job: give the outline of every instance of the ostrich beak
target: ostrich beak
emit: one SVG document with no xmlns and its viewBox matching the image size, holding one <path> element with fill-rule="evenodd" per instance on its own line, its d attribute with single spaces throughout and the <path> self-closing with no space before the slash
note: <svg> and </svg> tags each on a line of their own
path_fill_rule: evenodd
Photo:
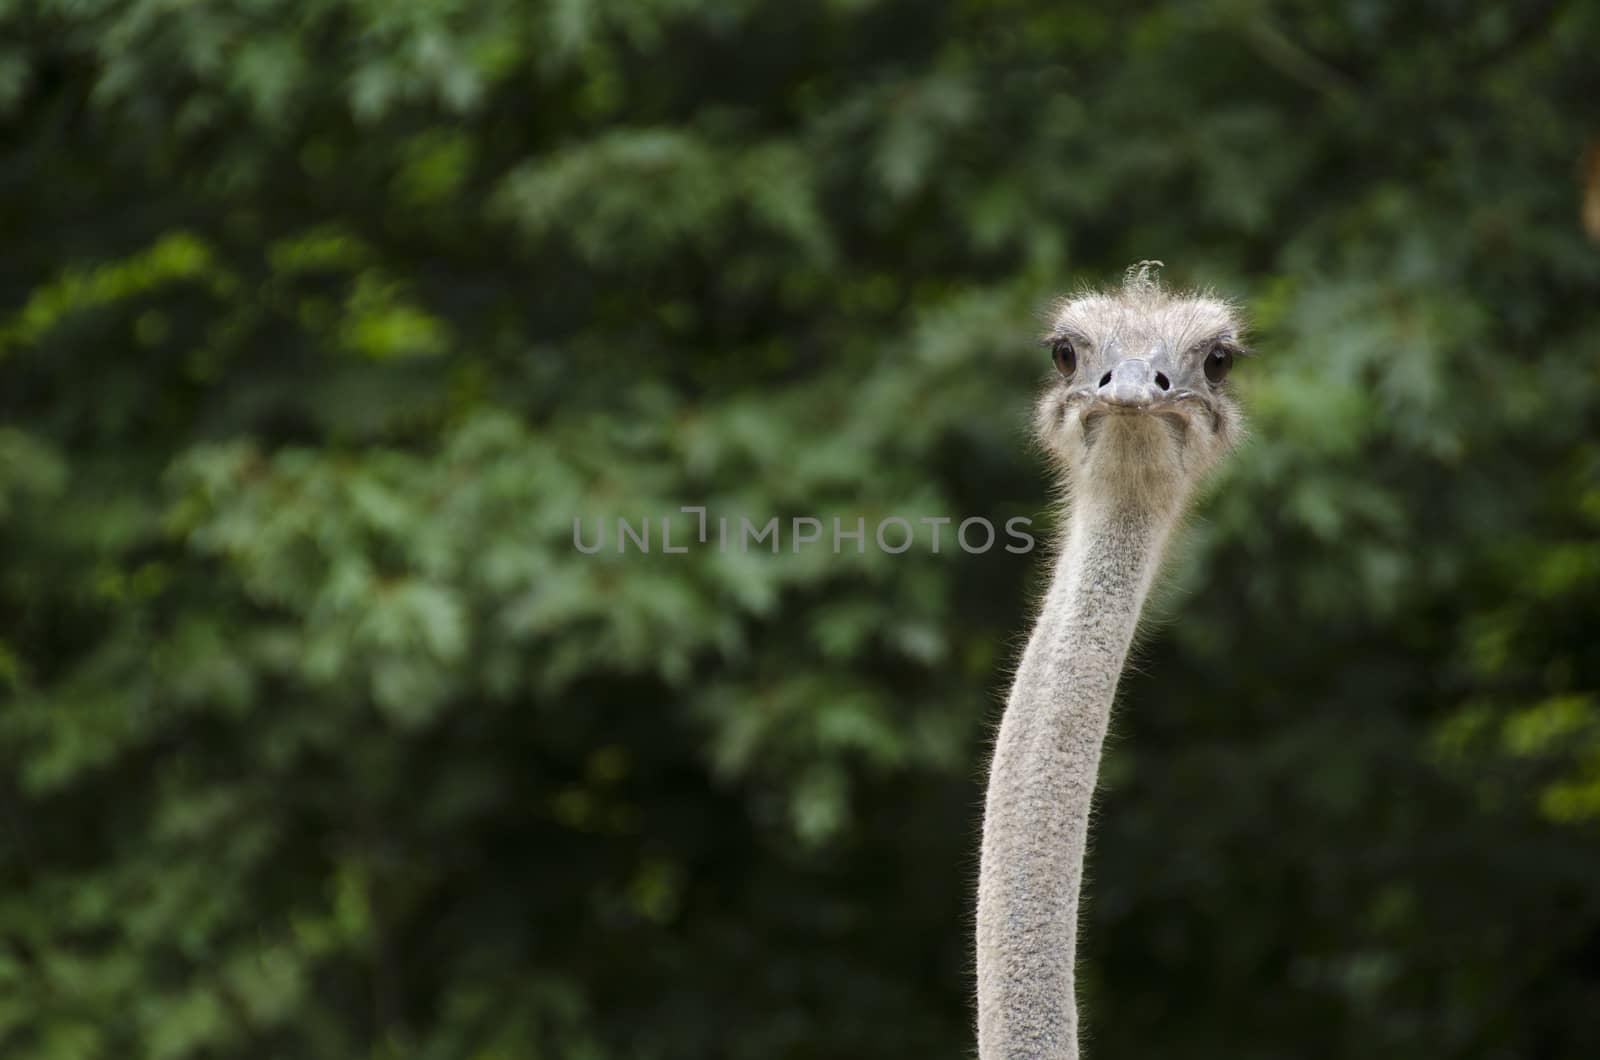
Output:
<svg viewBox="0 0 1600 1060">
<path fill-rule="evenodd" d="M 1106 405 L 1129 411 L 1148 408 L 1162 400 L 1170 387 L 1167 376 L 1155 370 L 1150 361 L 1140 358 L 1129 358 L 1119 362 L 1103 378 L 1094 391 L 1094 397 Z"/>
</svg>

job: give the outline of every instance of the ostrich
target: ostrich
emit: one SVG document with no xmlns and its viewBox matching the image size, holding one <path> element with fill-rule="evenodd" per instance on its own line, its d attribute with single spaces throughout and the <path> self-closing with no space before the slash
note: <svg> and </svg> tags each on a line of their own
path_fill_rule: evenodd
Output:
<svg viewBox="0 0 1600 1060">
<path fill-rule="evenodd" d="M 986 800 L 976 921 L 979 1060 L 1074 1060 L 1078 1055 L 1074 968 L 1079 896 L 1093 791 L 1114 693 L 1138 618 L 1166 545 L 1196 485 L 1241 436 L 1243 418 L 1224 381 L 1240 346 L 1241 321 L 1232 306 L 1203 293 L 1173 293 L 1151 271 L 1158 261 L 1130 268 L 1120 290 L 1082 293 L 1057 305 L 1047 340 L 1057 372 L 1037 404 L 1034 429 L 1057 470 L 1069 507 L 1051 582 L 1019 665 L 996 740 Z"/>
</svg>

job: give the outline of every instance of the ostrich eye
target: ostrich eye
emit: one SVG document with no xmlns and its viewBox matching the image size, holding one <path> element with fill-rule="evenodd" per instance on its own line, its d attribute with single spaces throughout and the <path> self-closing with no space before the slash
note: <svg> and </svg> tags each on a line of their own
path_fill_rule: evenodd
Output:
<svg viewBox="0 0 1600 1060">
<path fill-rule="evenodd" d="M 1077 364 L 1077 358 L 1075 349 L 1069 340 L 1057 340 L 1051 344 L 1052 358 L 1055 365 L 1064 378 L 1070 378 L 1076 370 Z"/>
<path fill-rule="evenodd" d="M 1227 375 L 1233 363 L 1233 353 L 1223 346 L 1213 346 L 1204 361 L 1204 372 L 1207 380 L 1213 384 L 1219 384 Z"/>
</svg>

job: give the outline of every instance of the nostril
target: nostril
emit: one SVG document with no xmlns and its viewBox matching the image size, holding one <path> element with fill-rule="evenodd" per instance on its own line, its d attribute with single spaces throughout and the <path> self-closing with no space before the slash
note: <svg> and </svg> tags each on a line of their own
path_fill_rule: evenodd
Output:
<svg viewBox="0 0 1600 1060">
<path fill-rule="evenodd" d="M 1100 380 L 1098 385 L 1103 387 L 1109 384 L 1113 374 L 1108 370 Z"/>
<path fill-rule="evenodd" d="M 1170 390 L 1170 383 L 1168 377 L 1163 373 L 1157 372 L 1154 377 L 1156 385 L 1163 391 Z"/>
</svg>

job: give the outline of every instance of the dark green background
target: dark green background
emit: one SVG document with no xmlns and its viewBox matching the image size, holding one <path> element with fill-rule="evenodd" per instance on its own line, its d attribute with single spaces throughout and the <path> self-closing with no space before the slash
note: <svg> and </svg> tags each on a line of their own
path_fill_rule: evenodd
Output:
<svg viewBox="0 0 1600 1060">
<path fill-rule="evenodd" d="M 572 519 L 651 516 L 702 503 L 717 517 L 1050 517 L 1050 484 L 1027 442 L 1028 401 L 1050 366 L 1034 339 L 1051 296 L 1159 257 L 1171 285 L 1212 285 L 1246 303 L 1261 354 L 1235 370 L 1253 433 L 1192 519 L 1115 718 L 1091 858 L 1082 977 L 1090 1057 L 1574 1060 L 1600 1055 L 1600 259 L 1582 224 L 1586 154 L 1600 135 L 1600 4 L 1374 0 L 1127 3 L 383 0 L 0 1 L 0 1054 L 10 1058 L 414 1058 L 430 1060 L 970 1057 L 970 917 L 985 750 L 1044 557 L 952 552 L 577 554 Z"/>
</svg>

